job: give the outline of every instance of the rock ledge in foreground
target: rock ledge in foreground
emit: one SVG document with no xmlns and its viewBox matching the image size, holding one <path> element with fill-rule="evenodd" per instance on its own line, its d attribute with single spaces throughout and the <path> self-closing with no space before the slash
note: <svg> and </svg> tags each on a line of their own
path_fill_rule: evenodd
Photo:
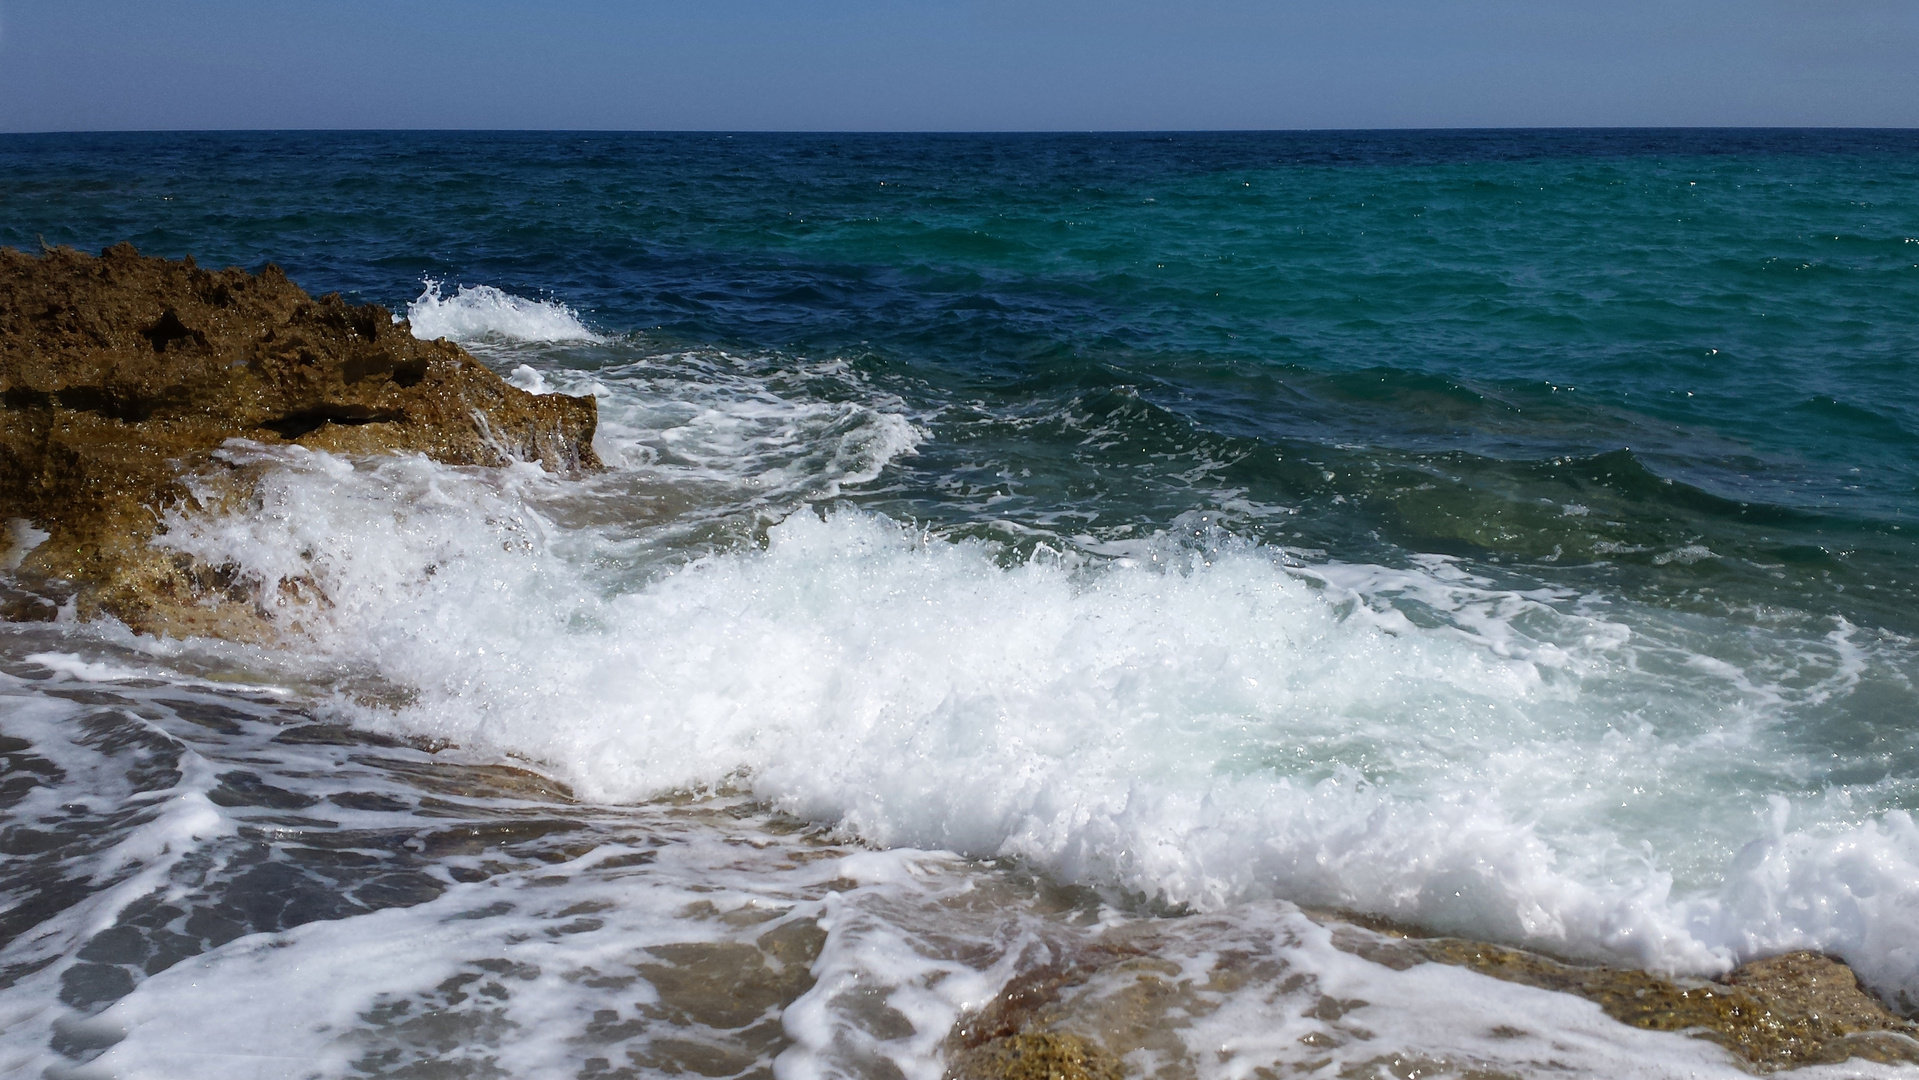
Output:
<svg viewBox="0 0 1919 1080">
<path fill-rule="evenodd" d="M 259 275 L 149 257 L 122 243 L 95 257 L 62 247 L 35 256 L 0 248 L 0 564 L 38 592 L 71 599 L 81 617 L 107 612 L 144 632 L 254 639 L 266 636 L 266 624 L 223 579 L 223 572 L 148 547 L 164 507 L 192 503 L 181 477 L 216 466 L 211 452 L 233 437 L 349 454 L 417 452 L 449 465 L 498 465 L 521 459 L 566 473 L 599 468 L 591 443 L 598 416 L 593 399 L 530 394 L 509 385 L 454 343 L 418 340 L 382 306 L 350 306 L 335 293 L 313 299 L 270 264 Z M 0 597 L 0 618 L 49 618 L 55 609 L 47 599 L 15 593 Z M 22 537 L 46 539 L 25 552 Z"/>
<path fill-rule="evenodd" d="M 1061 947 L 1050 964 L 1028 970 L 1008 982 L 998 995 L 956 1025 L 947 1038 L 947 1080 L 1118 1080 L 1141 1055 L 1158 1063 L 1160 1076 L 1193 1074 L 1192 1022 L 1220 1008 L 1221 993 L 1312 994 L 1319 1000 L 1299 1016 L 1320 1022 L 1296 1043 L 1311 1053 L 1347 1048 L 1339 1077 L 1440 1076 L 1519 1080 L 1473 1059 L 1450 1059 L 1430 1048 L 1390 1044 L 1369 1050 L 1375 1035 L 1347 1015 L 1370 1005 L 1365 999 L 1332 997 L 1306 972 L 1289 972 L 1283 951 L 1219 947 L 1197 966 L 1191 951 L 1164 952 L 1165 942 L 1150 925 L 1084 947 Z M 1679 1033 L 1716 1043 L 1729 1052 L 1729 1063 L 1756 1075 L 1857 1059 L 1885 1064 L 1919 1064 L 1919 1024 L 1899 1015 L 1868 991 L 1844 962 L 1817 953 L 1797 952 L 1752 961 L 1715 980 L 1673 977 L 1641 970 L 1572 963 L 1524 950 L 1458 938 L 1430 937 L 1380 920 L 1321 911 L 1309 916 L 1328 928 L 1332 946 L 1397 971 L 1433 963 L 1455 965 L 1498 979 L 1586 998 L 1620 1023 L 1647 1030 Z M 1251 1049 L 1231 1062 L 1237 1072 L 1273 1077 L 1287 1068 Z M 1501 1025 L 1484 1033 L 1491 1038 L 1553 1041 L 1555 1033 Z M 1332 1055 L 1291 1065 L 1301 1075 L 1332 1075 Z"/>
<path fill-rule="evenodd" d="M 1569 963 L 1534 952 L 1465 939 L 1415 936 L 1377 922 L 1372 927 L 1344 926 L 1334 929 L 1334 945 L 1399 970 L 1425 962 L 1454 964 L 1498 979 L 1581 996 L 1596 1003 L 1613 1019 L 1645 1030 L 1682 1032 L 1720 1044 L 1751 1072 L 1764 1073 L 1858 1058 L 1883 1063 L 1919 1064 L 1919 1024 L 1897 1014 L 1866 989 L 1846 962 L 1803 950 L 1752 961 L 1714 980 L 1671 977 L 1636 969 Z"/>
</svg>

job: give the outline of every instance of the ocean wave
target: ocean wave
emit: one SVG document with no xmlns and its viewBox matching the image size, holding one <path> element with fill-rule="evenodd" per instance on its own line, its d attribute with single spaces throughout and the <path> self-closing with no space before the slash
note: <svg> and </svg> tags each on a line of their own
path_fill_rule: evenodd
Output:
<svg viewBox="0 0 1919 1080">
<path fill-rule="evenodd" d="M 459 342 L 557 343 L 562 342 L 598 342 L 604 339 L 589 330 L 574 311 L 559 301 L 529 299 L 508 293 L 490 285 L 462 286 L 451 296 L 442 296 L 442 282 L 426 277 L 421 294 L 407 306 L 406 317 L 415 336 L 424 339 L 447 338 Z"/>
<path fill-rule="evenodd" d="M 591 380 L 591 391 L 599 398 L 601 423 L 595 446 L 625 477 L 660 476 L 691 487 L 711 486 L 733 506 L 760 502 L 837 496 L 843 488 L 869 482 L 899 456 L 913 452 L 926 436 L 897 398 L 875 392 L 840 362 L 802 363 L 737 356 L 716 349 L 668 354 L 600 370 Z M 582 380 L 557 376 L 559 386 L 572 388 Z M 822 384 L 833 392 L 828 396 L 815 392 Z"/>
<path fill-rule="evenodd" d="M 1572 597 L 1504 591 L 1441 558 L 1406 569 L 1301 565 L 1259 545 L 1197 531 L 1104 560 L 1045 554 L 1008 565 L 989 543 L 938 540 L 872 513 L 798 511 L 766 533 L 765 545 L 712 554 L 659 577 L 636 576 L 590 533 L 556 526 L 538 470 L 454 470 L 417 458 L 358 463 L 283 449 L 248 513 L 174 517 L 162 544 L 238 572 L 309 656 L 404 687 L 413 703 L 397 708 L 338 704 L 356 722 L 534 760 L 590 798 L 627 801 L 730 784 L 874 843 L 1026 858 L 1057 876 L 1210 909 L 1270 897 L 1370 912 L 1448 931 L 1680 971 L 1711 973 L 1757 953 L 1804 946 L 1844 955 L 1881 989 L 1919 993 L 1919 958 L 1896 944 L 1919 939 L 1919 832 L 1900 811 L 1827 813 L 1802 796 L 1803 828 L 1789 832 L 1770 803 L 1758 829 L 1714 778 L 1737 762 L 1749 784 L 1795 792 L 1803 766 L 1788 738 L 1798 707 L 1857 684 L 1859 657 L 1851 638 L 1743 642 L 1745 659 L 1707 657 L 1712 631 L 1688 637 L 1576 611 Z M 1678 885 L 1675 863 L 1705 866 L 1692 886 Z"/>
</svg>

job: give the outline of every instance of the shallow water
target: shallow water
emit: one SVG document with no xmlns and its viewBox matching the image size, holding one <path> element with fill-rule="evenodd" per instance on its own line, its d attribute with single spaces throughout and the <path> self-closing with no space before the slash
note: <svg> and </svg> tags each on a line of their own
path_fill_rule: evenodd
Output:
<svg viewBox="0 0 1919 1080">
<path fill-rule="evenodd" d="M 452 336 L 526 390 L 596 395 L 605 472 L 583 480 L 230 443 L 264 477 L 244 513 L 170 516 L 160 544 L 241 570 L 284 631 L 277 649 L 142 639 L 110 624 L 0 625 L 6 896 L 0 1052 L 9 1069 L 84 1076 L 940 1075 L 954 1025 L 1024 973 L 1136 953 L 1072 992 L 1073 1025 L 1156 1074 L 1736 1075 L 1711 1045 L 1615 1025 L 1590 1003 L 1430 964 L 1393 972 L 1343 950 L 1295 905 L 1342 909 L 1574 957 L 1702 976 L 1786 948 L 1837 952 L 1890 1001 L 1919 999 L 1919 741 L 1911 632 L 1919 271 L 1919 143 L 1908 133 L 1664 133 L 1137 137 L 355 136 L 6 137 L 7 242 L 110 243 L 252 265 L 270 254 L 304 285 L 389 302 L 422 336 Z"/>
</svg>

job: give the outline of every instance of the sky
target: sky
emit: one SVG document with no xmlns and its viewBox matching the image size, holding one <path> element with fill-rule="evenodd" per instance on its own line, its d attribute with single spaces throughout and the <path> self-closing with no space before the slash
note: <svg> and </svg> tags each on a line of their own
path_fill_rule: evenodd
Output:
<svg viewBox="0 0 1919 1080">
<path fill-rule="evenodd" d="M 685 0 L 555 0 L 0 0 L 0 131 L 366 128 L 803 130 L 1119 130 L 1579 126 L 1919 126 L 1919 0 L 1101 0 Z"/>
</svg>

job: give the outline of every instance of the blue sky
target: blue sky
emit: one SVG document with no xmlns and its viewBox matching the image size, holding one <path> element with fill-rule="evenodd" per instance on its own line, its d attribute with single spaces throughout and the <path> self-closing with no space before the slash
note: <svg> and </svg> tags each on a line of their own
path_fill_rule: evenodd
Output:
<svg viewBox="0 0 1919 1080">
<path fill-rule="evenodd" d="M 357 0 L 0 0 L 0 130 L 264 128 L 519 128 L 891 130 L 1131 129 L 1653 125 L 1818 125 L 1919 127 L 1919 0 L 1345 0 L 1338 2 L 995 0 L 938 3 L 915 0 L 709 0 L 705 3 Z"/>
</svg>

